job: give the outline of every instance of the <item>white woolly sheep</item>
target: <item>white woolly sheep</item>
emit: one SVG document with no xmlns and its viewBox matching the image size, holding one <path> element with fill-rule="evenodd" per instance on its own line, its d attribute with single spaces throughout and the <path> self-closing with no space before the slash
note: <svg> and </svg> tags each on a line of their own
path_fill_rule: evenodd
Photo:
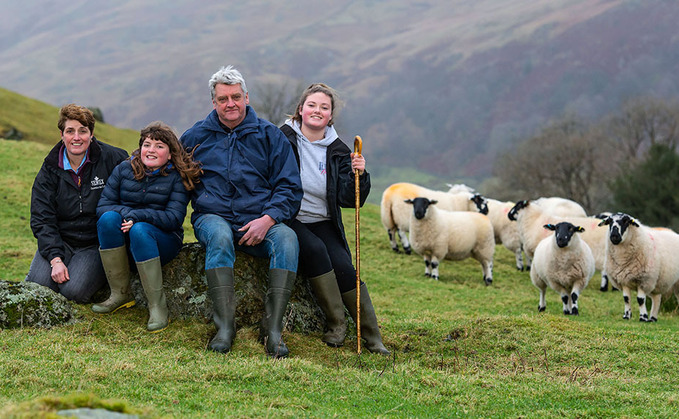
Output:
<svg viewBox="0 0 679 419">
<path fill-rule="evenodd" d="M 522 271 L 524 270 L 524 263 L 522 255 L 522 247 L 517 224 L 509 219 L 507 215 L 515 203 L 507 201 L 503 202 L 489 198 L 484 198 L 476 193 L 471 199 L 476 202 L 483 199 L 487 202 L 488 212 L 488 216 L 493 227 L 496 244 L 501 244 L 515 255 L 516 269 Z M 530 261 L 526 257 L 526 268 L 530 269 Z"/>
<path fill-rule="evenodd" d="M 411 247 L 407 235 L 409 231 L 411 209 L 404 200 L 424 197 L 439 201 L 439 208 L 452 211 L 477 211 L 485 214 L 488 210 L 485 202 L 476 205 L 471 199 L 473 194 L 469 192 L 461 192 L 453 194 L 433 190 L 409 183 L 398 183 L 390 185 L 383 193 L 381 204 L 381 221 L 387 231 L 392 249 L 398 253 L 399 249 L 396 239 L 396 234 L 400 238 L 405 254 L 411 254 Z"/>
<path fill-rule="evenodd" d="M 595 271 L 595 264 L 591 249 L 584 240 L 580 240 L 578 233 L 582 233 L 585 229 L 567 222 L 561 222 L 557 224 L 546 224 L 543 228 L 555 232 L 540 242 L 535 250 L 532 267 L 530 273 L 531 281 L 540 291 L 538 311 L 542 312 L 546 309 L 545 292 L 547 285 L 560 294 L 563 305 L 563 314 L 568 315 L 579 315 L 578 298 L 580 294 L 588 284 Z"/>
<path fill-rule="evenodd" d="M 489 286 L 492 282 L 492 271 L 495 246 L 493 230 L 489 218 L 479 213 L 460 211 L 447 211 L 436 208 L 437 201 L 422 197 L 418 197 L 413 200 L 409 199 L 404 202 L 413 205 L 410 223 L 410 235 L 412 247 L 417 253 L 423 256 L 425 263 L 425 275 L 435 279 L 439 279 L 439 260 L 446 259 L 458 261 L 471 257 L 477 260 L 482 265 L 484 283 Z"/>
<path fill-rule="evenodd" d="M 679 301 L 679 260 L 676 256 L 679 251 L 679 234 L 667 229 L 650 228 L 640 223 L 628 214 L 616 213 L 601 221 L 601 225 L 608 225 L 608 239 L 606 243 L 606 256 L 605 263 L 606 271 L 612 282 L 622 288 L 624 303 L 624 310 L 623 319 L 631 319 L 630 290 L 634 288 L 637 292 L 637 302 L 639 306 L 640 322 L 657 321 L 662 295 L 672 291 Z M 646 295 L 650 296 L 652 303 L 651 308 L 650 319 L 645 305 Z"/>
<path fill-rule="evenodd" d="M 603 277 L 606 275 L 604 268 L 604 264 L 606 248 L 607 230 L 599 225 L 600 220 L 593 217 L 561 217 L 548 214 L 541 206 L 532 204 L 532 201 L 523 200 L 518 202 L 510 211 L 508 214 L 509 219 L 516 221 L 524 250 L 527 256 L 532 260 L 536 247 L 549 233 L 542 227 L 546 224 L 556 224 L 562 221 L 567 221 L 575 225 L 582 226 L 585 230 L 581 237 L 589 246 L 594 256 L 596 269 L 600 271 Z"/>
<path fill-rule="evenodd" d="M 587 217 L 588 215 L 582 206 L 578 203 L 569 199 L 557 197 L 542 197 L 532 201 L 530 201 L 534 204 L 540 205 L 546 213 L 563 217 Z"/>
<path fill-rule="evenodd" d="M 468 192 L 473 194 L 476 193 L 475 189 L 464 184 L 446 184 L 449 188 L 448 193 L 454 193 L 452 194 L 463 192 Z"/>
<path fill-rule="evenodd" d="M 494 227 L 496 244 L 502 244 L 515 255 L 516 268 L 521 271 L 526 270 L 530 270 L 531 264 L 530 257 L 526 254 L 525 261 L 523 257 L 523 245 L 518 230 L 517 223 L 512 222 L 507 216 L 509 212 L 513 207 L 515 203 L 509 201 L 503 202 L 485 197 L 488 207 L 488 215 Z M 555 197 L 544 197 L 530 202 L 539 205 L 547 213 L 559 216 L 587 216 L 583 207 L 574 201 L 563 198 Z"/>
</svg>

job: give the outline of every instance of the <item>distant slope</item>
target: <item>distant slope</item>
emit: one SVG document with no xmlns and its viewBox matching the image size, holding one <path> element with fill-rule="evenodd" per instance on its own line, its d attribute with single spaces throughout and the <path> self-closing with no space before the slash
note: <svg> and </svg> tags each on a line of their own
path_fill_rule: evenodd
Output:
<svg viewBox="0 0 679 419">
<path fill-rule="evenodd" d="M 593 118 L 614 109 L 626 98 L 639 95 L 678 95 L 679 47 L 679 6 L 663 0 L 483 0 L 472 2 L 462 0 L 398 1 L 381 2 L 346 0 L 307 2 L 281 2 L 266 0 L 236 3 L 196 3 L 190 0 L 129 2 L 75 0 L 66 7 L 48 0 L 35 0 L 30 8 L 21 3 L 3 1 L 0 7 L 0 73 L 2 86 L 59 105 L 72 101 L 102 108 L 109 122 L 138 129 L 152 120 L 162 120 L 182 131 L 212 110 L 206 80 L 221 65 L 234 64 L 244 72 L 254 100 L 259 82 L 266 79 L 324 81 L 336 86 L 347 103 L 337 125 L 342 137 L 349 140 L 358 133 L 364 138 L 364 151 L 374 165 L 417 168 L 450 180 L 461 177 L 482 178 L 490 174 L 495 154 L 562 112 L 570 110 Z"/>
<path fill-rule="evenodd" d="M 23 133 L 23 141 L 29 141 L 52 145 L 60 141 L 60 135 L 57 125 L 59 117 L 59 108 L 2 88 L 0 88 L 0 136 L 12 127 Z M 103 141 L 123 148 L 130 152 L 138 147 L 139 132 L 129 129 L 120 129 L 107 124 L 97 122 L 95 126 L 95 137 Z M 79 104 L 85 106 L 87 104 Z"/>
</svg>

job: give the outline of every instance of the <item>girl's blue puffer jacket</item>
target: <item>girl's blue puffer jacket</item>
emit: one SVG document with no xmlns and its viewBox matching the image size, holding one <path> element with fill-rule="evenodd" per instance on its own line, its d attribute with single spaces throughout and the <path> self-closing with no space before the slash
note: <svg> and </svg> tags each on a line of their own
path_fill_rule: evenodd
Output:
<svg viewBox="0 0 679 419">
<path fill-rule="evenodd" d="M 125 160 L 114 169 L 101 196 L 97 208 L 97 216 L 101 217 L 105 212 L 114 211 L 120 213 L 124 220 L 131 220 L 135 222 L 146 222 L 168 232 L 175 232 L 183 239 L 183 224 L 189 200 L 189 194 L 182 182 L 180 174 L 173 168 L 167 169 L 168 175 L 164 176 L 157 173 L 148 174 L 140 181 L 135 180 L 130 160 Z"/>
</svg>

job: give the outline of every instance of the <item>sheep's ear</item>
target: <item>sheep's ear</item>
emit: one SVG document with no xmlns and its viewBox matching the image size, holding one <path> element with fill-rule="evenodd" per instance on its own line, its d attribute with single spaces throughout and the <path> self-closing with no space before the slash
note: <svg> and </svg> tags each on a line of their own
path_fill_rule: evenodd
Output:
<svg viewBox="0 0 679 419">
<path fill-rule="evenodd" d="M 554 231 L 556 229 L 555 225 L 551 224 L 545 224 L 543 227 L 548 230 Z"/>
<path fill-rule="evenodd" d="M 436 204 L 439 202 L 436 200 L 430 200 L 429 204 L 432 205 Z"/>
<path fill-rule="evenodd" d="M 603 219 L 598 225 L 599 226 L 609 225 L 611 222 L 611 218 L 609 217 L 607 217 Z"/>
<path fill-rule="evenodd" d="M 640 226 L 637 220 L 633 218 L 632 217 L 630 224 L 635 226 L 638 227 Z"/>
<path fill-rule="evenodd" d="M 408 199 L 403 201 L 408 204 L 413 204 L 414 201 L 412 199 Z"/>
<path fill-rule="evenodd" d="M 585 232 L 585 229 L 584 228 L 580 226 L 576 226 L 575 231 L 579 233 Z"/>
</svg>

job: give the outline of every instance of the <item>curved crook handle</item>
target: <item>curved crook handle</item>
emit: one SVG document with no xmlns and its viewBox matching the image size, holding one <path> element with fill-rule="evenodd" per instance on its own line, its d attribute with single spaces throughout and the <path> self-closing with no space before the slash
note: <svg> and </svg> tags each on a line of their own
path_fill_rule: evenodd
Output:
<svg viewBox="0 0 679 419">
<path fill-rule="evenodd" d="M 359 156 L 361 156 L 362 150 L 362 141 L 361 137 L 357 135 L 356 137 L 355 135 L 354 146 L 354 153 Z"/>
</svg>

